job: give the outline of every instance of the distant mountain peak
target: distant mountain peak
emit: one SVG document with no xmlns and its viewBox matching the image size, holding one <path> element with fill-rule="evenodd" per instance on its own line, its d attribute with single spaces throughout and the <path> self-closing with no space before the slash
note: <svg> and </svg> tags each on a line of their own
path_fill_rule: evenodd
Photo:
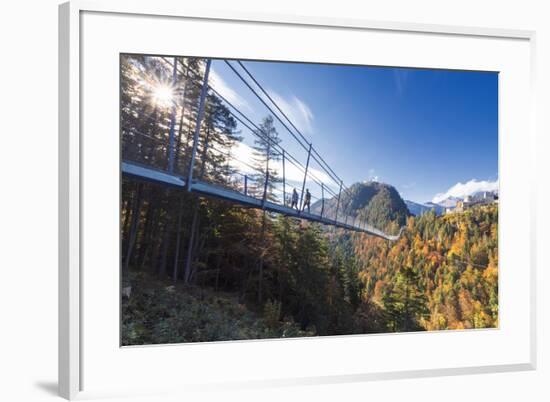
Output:
<svg viewBox="0 0 550 402">
<path fill-rule="evenodd" d="M 431 202 L 421 203 L 413 202 L 415 201 L 405 200 L 407 207 L 412 215 L 420 216 L 433 210 L 437 215 L 441 215 L 445 212 L 445 208 L 442 206 Z"/>
<path fill-rule="evenodd" d="M 457 202 L 463 200 L 460 198 L 451 196 L 437 203 L 437 205 L 439 205 L 446 208 L 453 208 L 456 206 Z"/>
<path fill-rule="evenodd" d="M 351 185 L 340 197 L 339 214 L 346 214 L 352 218 L 364 219 L 371 225 L 383 230 L 388 227 L 390 223 L 394 222 L 401 226 L 405 224 L 407 217 L 410 213 L 404 201 L 394 187 L 388 184 L 370 180 L 366 180 L 361 182 L 357 182 Z M 330 199 L 325 199 L 324 212 L 329 216 L 334 215 L 337 207 L 337 197 Z M 322 201 L 317 201 L 312 207 L 312 211 L 320 214 Z"/>
</svg>

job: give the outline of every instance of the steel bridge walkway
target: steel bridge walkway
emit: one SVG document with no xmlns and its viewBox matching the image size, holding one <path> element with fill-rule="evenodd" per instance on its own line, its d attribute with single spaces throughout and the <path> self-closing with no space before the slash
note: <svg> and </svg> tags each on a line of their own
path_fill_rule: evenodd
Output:
<svg viewBox="0 0 550 402">
<path fill-rule="evenodd" d="M 365 233 L 371 235 L 391 241 L 399 240 L 403 227 L 397 235 L 389 235 L 377 229 L 366 224 L 360 225 L 354 225 L 332 219 L 303 211 L 303 213 L 295 209 L 279 204 L 259 199 L 252 196 L 243 194 L 238 191 L 225 188 L 220 186 L 197 180 L 193 180 L 189 190 L 200 194 L 230 201 L 244 206 L 262 209 L 292 217 L 319 223 L 353 231 Z M 168 172 L 144 166 L 128 161 L 123 161 L 121 169 L 123 174 L 132 177 L 143 180 L 155 182 L 180 188 L 187 188 L 186 180 L 180 176 L 168 173 Z"/>
</svg>

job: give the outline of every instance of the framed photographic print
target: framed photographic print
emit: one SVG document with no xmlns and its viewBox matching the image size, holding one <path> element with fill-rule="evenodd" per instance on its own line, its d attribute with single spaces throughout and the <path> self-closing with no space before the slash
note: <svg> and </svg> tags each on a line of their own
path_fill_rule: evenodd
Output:
<svg viewBox="0 0 550 402">
<path fill-rule="evenodd" d="M 265 381 L 346 381 L 533 369 L 534 365 L 534 214 L 531 184 L 534 138 L 530 103 L 532 83 L 532 32 L 274 16 L 221 14 L 185 10 L 169 0 L 154 6 L 142 1 L 125 7 L 104 3 L 72 2 L 60 7 L 60 390 L 64 397 L 107 395 L 111 393 L 176 392 L 183 385 Z"/>
</svg>

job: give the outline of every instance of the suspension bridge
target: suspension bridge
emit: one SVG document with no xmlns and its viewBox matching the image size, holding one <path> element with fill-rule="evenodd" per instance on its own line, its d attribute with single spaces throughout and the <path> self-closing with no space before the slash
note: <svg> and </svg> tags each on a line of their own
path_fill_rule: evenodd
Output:
<svg viewBox="0 0 550 402">
<path fill-rule="evenodd" d="M 278 141 L 276 141 L 213 86 L 209 82 L 212 59 L 206 59 L 204 71 L 200 78 L 201 84 L 197 112 L 190 147 L 183 147 L 176 141 L 176 126 L 183 126 L 183 116 L 178 120 L 175 101 L 172 102 L 170 113 L 164 128 L 167 133 L 162 139 L 121 122 L 122 154 L 121 173 L 126 176 L 174 187 L 206 196 L 225 200 L 245 207 L 254 208 L 352 231 L 360 232 L 392 241 L 399 239 L 403 228 L 396 234 L 389 234 L 368 224 L 365 219 L 350 213 L 341 204 L 342 195 L 351 191 L 302 133 L 283 110 L 241 61 L 224 61 L 230 70 L 259 101 L 288 133 L 305 154 L 305 164 Z M 206 100 L 209 93 L 214 95 L 224 103 L 231 116 L 254 136 L 264 142 L 267 147 L 265 168 L 260 181 L 254 172 L 259 168 L 244 161 L 232 159 L 231 151 L 224 150 L 200 136 L 205 113 Z M 164 152 L 153 164 L 151 157 L 136 157 L 130 150 L 141 145 L 138 137 L 156 144 Z M 287 189 L 293 182 L 296 188 L 296 182 L 288 179 L 289 168 L 303 175 L 300 185 L 301 189 L 296 207 L 292 203 L 290 193 Z M 182 73 L 183 63 L 179 63 L 177 58 L 160 57 L 172 71 L 172 86 L 176 87 L 177 75 Z M 317 201 L 312 211 L 306 200 L 306 182 L 308 188 L 316 186 L 318 197 L 310 193 L 311 201 Z M 225 167 L 210 162 L 206 156 L 208 151 L 227 160 Z M 281 178 L 274 179 L 269 166 L 270 162 L 279 164 Z M 326 208 L 327 196 L 336 201 L 336 207 Z M 122 111 L 136 117 L 135 111 Z M 205 171 L 210 172 L 210 179 L 205 179 Z M 313 162 L 318 166 L 317 170 L 312 169 Z M 245 172 L 239 171 L 238 167 L 245 168 Z M 189 74 L 189 69 L 184 73 Z"/>
</svg>

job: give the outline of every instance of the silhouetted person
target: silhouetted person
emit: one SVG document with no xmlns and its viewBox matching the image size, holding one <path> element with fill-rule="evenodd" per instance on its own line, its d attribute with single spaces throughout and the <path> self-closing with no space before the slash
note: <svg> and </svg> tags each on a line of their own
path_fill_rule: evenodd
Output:
<svg viewBox="0 0 550 402">
<path fill-rule="evenodd" d="M 311 194 L 309 191 L 309 189 L 306 189 L 305 198 L 303 206 L 302 211 L 305 210 L 305 209 L 307 205 L 308 213 L 310 213 L 311 195 Z"/>
<path fill-rule="evenodd" d="M 293 190 L 291 201 L 291 208 L 295 208 L 295 206 L 297 210 L 298 208 L 298 194 L 295 188 Z"/>
</svg>

